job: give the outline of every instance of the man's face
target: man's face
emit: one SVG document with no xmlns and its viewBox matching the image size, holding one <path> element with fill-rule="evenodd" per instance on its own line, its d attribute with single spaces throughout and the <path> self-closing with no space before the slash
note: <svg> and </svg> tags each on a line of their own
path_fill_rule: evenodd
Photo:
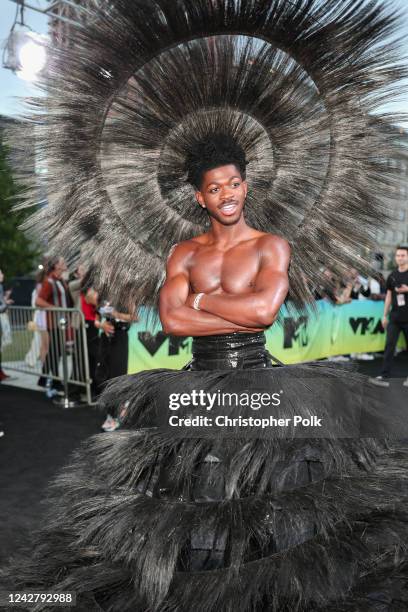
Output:
<svg viewBox="0 0 408 612">
<path fill-rule="evenodd" d="M 397 266 L 401 266 L 408 265 L 408 251 L 405 249 L 397 249 L 395 256 L 395 259 Z"/>
<path fill-rule="evenodd" d="M 208 211 L 209 215 L 224 225 L 234 225 L 241 217 L 247 192 L 247 183 L 242 178 L 239 169 L 233 164 L 229 165 L 221 166 L 204 173 L 201 186 L 200 191 L 196 192 L 196 198 L 199 204 Z"/>
</svg>

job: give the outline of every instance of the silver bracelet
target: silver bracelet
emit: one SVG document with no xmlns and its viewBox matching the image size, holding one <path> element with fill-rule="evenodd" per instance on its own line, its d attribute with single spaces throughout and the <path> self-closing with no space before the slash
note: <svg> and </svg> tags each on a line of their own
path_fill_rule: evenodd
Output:
<svg viewBox="0 0 408 612">
<path fill-rule="evenodd" d="M 200 302 L 202 298 L 205 294 L 203 293 L 198 293 L 194 299 L 193 304 L 193 308 L 196 310 L 200 310 L 199 305 Z"/>
</svg>

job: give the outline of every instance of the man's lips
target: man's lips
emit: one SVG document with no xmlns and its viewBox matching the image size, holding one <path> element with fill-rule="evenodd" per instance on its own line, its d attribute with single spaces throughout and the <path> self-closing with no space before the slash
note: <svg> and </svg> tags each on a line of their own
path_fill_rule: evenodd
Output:
<svg viewBox="0 0 408 612">
<path fill-rule="evenodd" d="M 237 202 L 229 202 L 220 206 L 219 209 L 223 214 L 228 216 L 234 214 L 238 206 Z"/>
</svg>

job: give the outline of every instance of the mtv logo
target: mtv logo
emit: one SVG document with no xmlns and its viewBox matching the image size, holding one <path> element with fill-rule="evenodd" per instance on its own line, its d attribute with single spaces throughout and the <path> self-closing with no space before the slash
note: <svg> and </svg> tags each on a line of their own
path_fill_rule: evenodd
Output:
<svg viewBox="0 0 408 612">
<path fill-rule="evenodd" d="M 308 317 L 304 315 L 296 319 L 292 317 L 288 317 L 284 318 L 283 326 L 284 336 L 283 348 L 288 349 L 293 347 L 293 343 L 295 342 L 304 347 L 308 345 L 309 341 L 308 328 L 307 329 L 308 321 Z"/>
<path fill-rule="evenodd" d="M 168 354 L 170 356 L 178 355 L 180 350 L 188 348 L 188 342 L 186 341 L 188 337 L 167 336 L 162 330 L 155 334 L 146 331 L 138 333 L 138 340 L 149 353 L 153 357 L 164 343 L 169 339 Z"/>
</svg>

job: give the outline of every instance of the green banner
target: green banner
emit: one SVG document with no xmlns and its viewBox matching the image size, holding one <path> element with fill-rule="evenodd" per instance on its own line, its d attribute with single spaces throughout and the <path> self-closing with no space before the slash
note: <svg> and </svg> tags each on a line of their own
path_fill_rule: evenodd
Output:
<svg viewBox="0 0 408 612">
<path fill-rule="evenodd" d="M 302 315 L 292 316 L 286 307 L 282 307 L 279 321 L 266 331 L 267 347 L 270 353 L 285 364 L 297 363 L 314 360 L 330 356 L 354 353 L 383 351 L 385 342 L 385 334 L 381 324 L 383 309 L 383 301 L 361 300 L 354 300 L 349 304 L 334 306 L 323 299 L 316 302 L 316 313 L 310 309 Z M 139 314 L 139 321 L 131 326 L 129 333 L 129 355 L 128 372 L 133 373 L 147 369 L 162 368 L 181 369 L 191 358 L 192 339 L 188 337 L 169 337 L 164 334 L 156 316 L 156 323 L 152 322 L 152 311 L 142 310 Z M 401 334 L 398 346 L 405 347 L 404 339 Z"/>
</svg>

